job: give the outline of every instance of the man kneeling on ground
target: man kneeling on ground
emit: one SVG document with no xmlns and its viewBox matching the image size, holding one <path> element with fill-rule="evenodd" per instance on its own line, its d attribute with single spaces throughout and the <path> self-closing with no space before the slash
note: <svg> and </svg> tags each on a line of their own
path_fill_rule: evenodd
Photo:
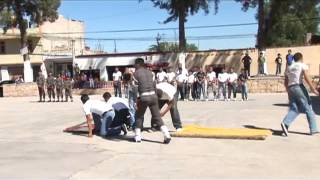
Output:
<svg viewBox="0 0 320 180">
<path fill-rule="evenodd" d="M 156 92 L 157 92 L 159 108 L 161 109 L 160 114 L 162 118 L 170 109 L 170 112 L 172 120 L 173 125 L 177 131 L 181 131 L 182 130 L 181 119 L 180 121 L 180 116 L 177 105 L 178 95 L 176 88 L 172 85 L 166 82 L 164 82 L 156 85 Z M 152 125 L 154 125 L 153 122 Z"/>
<path fill-rule="evenodd" d="M 92 137 L 93 133 L 93 126 L 92 121 L 94 122 L 95 128 L 94 127 L 95 132 L 101 135 L 102 136 L 106 136 L 119 135 L 121 132 L 121 125 L 117 126 L 113 126 L 113 124 L 119 124 L 114 120 L 115 114 L 115 113 L 111 105 L 103 101 L 97 100 L 90 100 L 88 95 L 86 94 L 85 94 L 81 96 L 81 100 L 83 104 L 83 107 L 85 114 L 89 130 L 88 137 Z"/>
<path fill-rule="evenodd" d="M 115 114 L 114 121 L 118 124 L 112 124 L 115 126 L 117 125 L 121 125 L 121 129 L 123 130 L 124 134 L 127 134 L 127 126 L 130 127 L 132 127 L 135 121 L 134 118 L 134 116 L 130 113 L 128 103 L 123 99 L 119 97 L 111 97 L 111 95 L 109 92 L 105 92 L 103 95 L 104 100 L 106 101 L 108 105 L 111 105 L 115 112 Z"/>
</svg>

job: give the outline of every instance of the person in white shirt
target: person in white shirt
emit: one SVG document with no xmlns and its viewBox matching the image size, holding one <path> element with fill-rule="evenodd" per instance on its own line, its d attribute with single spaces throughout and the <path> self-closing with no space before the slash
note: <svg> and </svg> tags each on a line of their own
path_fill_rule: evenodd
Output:
<svg viewBox="0 0 320 180">
<path fill-rule="evenodd" d="M 191 96 L 193 100 L 195 100 L 195 96 L 194 87 L 195 77 L 192 71 L 189 71 L 189 73 L 187 79 L 187 85 L 185 98 L 188 100 L 191 100 L 190 95 L 191 92 Z"/>
<path fill-rule="evenodd" d="M 158 98 L 159 104 L 159 108 L 161 109 L 160 114 L 162 118 L 170 109 L 170 112 L 172 120 L 173 125 L 177 131 L 178 131 L 182 130 L 182 126 L 180 116 L 178 109 L 177 104 L 178 95 L 175 87 L 172 85 L 166 82 L 164 82 L 156 85 L 156 90 Z"/>
<path fill-rule="evenodd" d="M 89 128 L 88 137 L 92 137 L 93 133 L 93 130 L 98 133 L 102 136 L 113 135 L 117 135 L 121 133 L 121 127 L 117 127 L 111 128 L 110 126 L 113 122 L 115 114 L 115 113 L 111 105 L 106 103 L 106 102 L 98 100 L 90 100 L 88 95 L 87 94 L 83 94 L 82 96 L 81 94 L 81 100 L 83 104 L 83 109 L 86 117 L 88 128 Z M 93 126 L 92 121 L 93 123 L 94 121 L 94 129 Z"/>
<path fill-rule="evenodd" d="M 115 72 L 113 74 L 113 79 L 114 93 L 116 97 L 118 97 L 116 96 L 122 97 L 121 88 L 122 73 L 121 72 L 118 68 L 115 68 Z"/>
<path fill-rule="evenodd" d="M 209 94 L 211 90 L 213 94 L 213 100 L 216 100 L 217 96 L 217 90 L 218 90 L 217 86 L 217 82 L 216 73 L 214 72 L 212 67 L 210 67 L 208 73 L 207 71 L 207 76 L 206 76 L 208 84 L 207 82 L 207 95 L 206 99 L 209 100 Z"/>
<path fill-rule="evenodd" d="M 109 126 L 114 127 L 121 126 L 121 128 L 124 132 L 124 134 L 127 134 L 127 126 L 130 127 L 132 127 L 135 121 L 134 118 L 134 114 L 131 114 L 129 110 L 128 100 L 127 102 L 125 99 L 118 97 L 111 97 L 111 94 L 108 92 L 106 92 L 102 95 L 106 103 L 107 101 L 108 106 L 110 106 L 111 105 L 115 112 L 115 115 L 113 123 Z"/>
<path fill-rule="evenodd" d="M 183 72 L 182 74 L 182 70 L 183 69 L 179 68 L 178 74 L 176 78 L 177 84 L 177 88 L 180 95 L 180 100 L 182 100 L 183 101 L 185 97 L 185 83 L 187 79 L 186 75 Z"/>
<path fill-rule="evenodd" d="M 226 102 L 227 98 L 226 94 L 227 88 L 227 83 L 229 76 L 226 72 L 225 68 L 223 68 L 222 71 L 222 73 L 218 74 L 218 80 L 219 98 L 221 99 L 222 94 L 224 99 Z"/>
<path fill-rule="evenodd" d="M 237 73 L 235 73 L 233 68 L 230 68 L 230 70 L 228 74 L 229 75 L 228 84 L 228 99 L 234 98 L 232 99 L 234 100 L 236 99 L 237 87 L 237 83 L 238 77 Z M 231 97 L 231 92 L 233 93 L 233 97 Z"/>
<path fill-rule="evenodd" d="M 175 85 L 176 73 L 173 72 L 171 68 L 168 69 L 167 78 L 167 82 L 172 85 Z"/>
<path fill-rule="evenodd" d="M 311 100 L 307 90 L 303 84 L 303 80 L 305 80 L 309 86 L 311 91 L 317 95 L 319 95 L 319 93 L 313 85 L 311 81 L 307 72 L 308 66 L 303 63 L 303 55 L 300 53 L 296 53 L 294 56 L 294 62 L 290 65 L 287 68 L 285 76 L 285 86 L 287 90 L 289 98 L 289 111 L 283 120 L 281 124 L 284 136 L 288 136 L 288 129 L 292 123 L 301 112 L 306 114 L 310 130 L 310 135 L 320 134 L 317 126 L 316 117 L 314 112 L 312 106 Z"/>
<path fill-rule="evenodd" d="M 157 80 L 157 84 L 158 83 L 166 81 L 167 76 L 166 72 L 163 71 L 163 68 L 160 68 L 160 69 L 156 76 Z"/>
</svg>

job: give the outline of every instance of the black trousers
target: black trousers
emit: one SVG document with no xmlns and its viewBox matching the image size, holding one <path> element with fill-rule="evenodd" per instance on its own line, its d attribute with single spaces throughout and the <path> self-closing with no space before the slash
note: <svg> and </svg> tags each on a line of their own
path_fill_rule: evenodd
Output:
<svg viewBox="0 0 320 180">
<path fill-rule="evenodd" d="M 173 125 L 176 129 L 181 128 L 182 128 L 182 124 L 181 121 L 180 116 L 177 105 L 178 94 L 176 93 L 172 107 L 170 109 L 170 113 L 172 120 Z M 168 102 L 164 100 L 159 100 L 159 109 L 160 109 Z"/>
<path fill-rule="evenodd" d="M 149 107 L 152 116 L 151 121 L 152 122 L 156 124 L 154 125 L 160 127 L 164 125 L 163 120 L 161 119 L 159 107 L 158 102 L 158 97 L 154 94 L 155 95 L 141 96 L 140 97 L 137 111 L 136 112 L 136 128 L 138 128 L 142 129 L 143 127 L 144 114 L 145 114 L 147 108 Z M 150 125 L 153 126 L 153 124 Z"/>
<path fill-rule="evenodd" d="M 185 84 L 183 83 L 178 83 L 177 88 L 178 91 L 180 95 L 181 100 L 184 100 L 185 96 Z"/>
<path fill-rule="evenodd" d="M 250 77 L 250 65 L 244 65 L 244 70 L 247 76 Z"/>
</svg>

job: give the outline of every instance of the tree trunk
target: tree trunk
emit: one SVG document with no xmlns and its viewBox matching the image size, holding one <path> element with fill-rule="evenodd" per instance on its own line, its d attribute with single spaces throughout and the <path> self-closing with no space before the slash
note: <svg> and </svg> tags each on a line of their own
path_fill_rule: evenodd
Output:
<svg viewBox="0 0 320 180">
<path fill-rule="evenodd" d="M 27 24 L 23 17 L 22 10 L 22 8 L 20 2 L 16 0 L 15 3 L 16 9 L 15 13 L 19 27 L 20 33 L 20 43 L 21 49 L 22 49 L 27 46 Z M 29 57 L 28 53 L 23 55 L 24 69 L 24 78 L 25 82 L 33 82 L 33 73 Z"/>
<path fill-rule="evenodd" d="M 264 7 L 265 3 L 264 0 L 259 0 L 258 9 L 258 19 L 259 23 L 258 28 L 257 47 L 259 50 L 260 51 L 264 49 L 265 47 L 265 28 L 265 16 Z"/>
<path fill-rule="evenodd" d="M 184 10 L 182 7 L 180 11 L 179 9 L 179 50 L 180 52 L 185 51 L 186 47 L 185 29 L 185 15 Z"/>
</svg>

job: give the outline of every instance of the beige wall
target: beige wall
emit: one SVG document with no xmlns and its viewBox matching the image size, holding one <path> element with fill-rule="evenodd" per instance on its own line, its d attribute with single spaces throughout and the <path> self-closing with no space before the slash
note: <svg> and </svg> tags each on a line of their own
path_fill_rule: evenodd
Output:
<svg viewBox="0 0 320 180">
<path fill-rule="evenodd" d="M 248 49 L 241 49 L 239 50 L 224 50 L 208 52 L 198 53 L 188 53 L 186 60 L 186 67 L 189 68 L 196 67 L 200 67 L 205 68 L 206 65 L 210 65 L 223 64 L 228 68 L 233 67 L 238 73 L 243 67 L 241 60 L 247 50 Z M 309 71 L 310 75 L 319 75 L 320 55 L 320 45 L 316 46 L 304 46 L 300 47 L 280 48 L 273 48 L 267 49 L 265 54 L 267 61 L 267 68 L 269 74 L 275 74 L 276 66 L 275 61 L 275 57 L 276 59 L 278 53 L 281 53 L 283 59 L 282 72 L 285 68 L 285 57 L 287 53 L 288 49 L 291 49 L 293 53 L 300 52 L 304 55 L 304 62 L 310 67 Z M 258 57 L 258 49 L 249 49 L 249 54 L 253 60 L 251 66 L 251 74 L 256 75 L 258 71 L 258 65 L 257 61 Z"/>
</svg>

